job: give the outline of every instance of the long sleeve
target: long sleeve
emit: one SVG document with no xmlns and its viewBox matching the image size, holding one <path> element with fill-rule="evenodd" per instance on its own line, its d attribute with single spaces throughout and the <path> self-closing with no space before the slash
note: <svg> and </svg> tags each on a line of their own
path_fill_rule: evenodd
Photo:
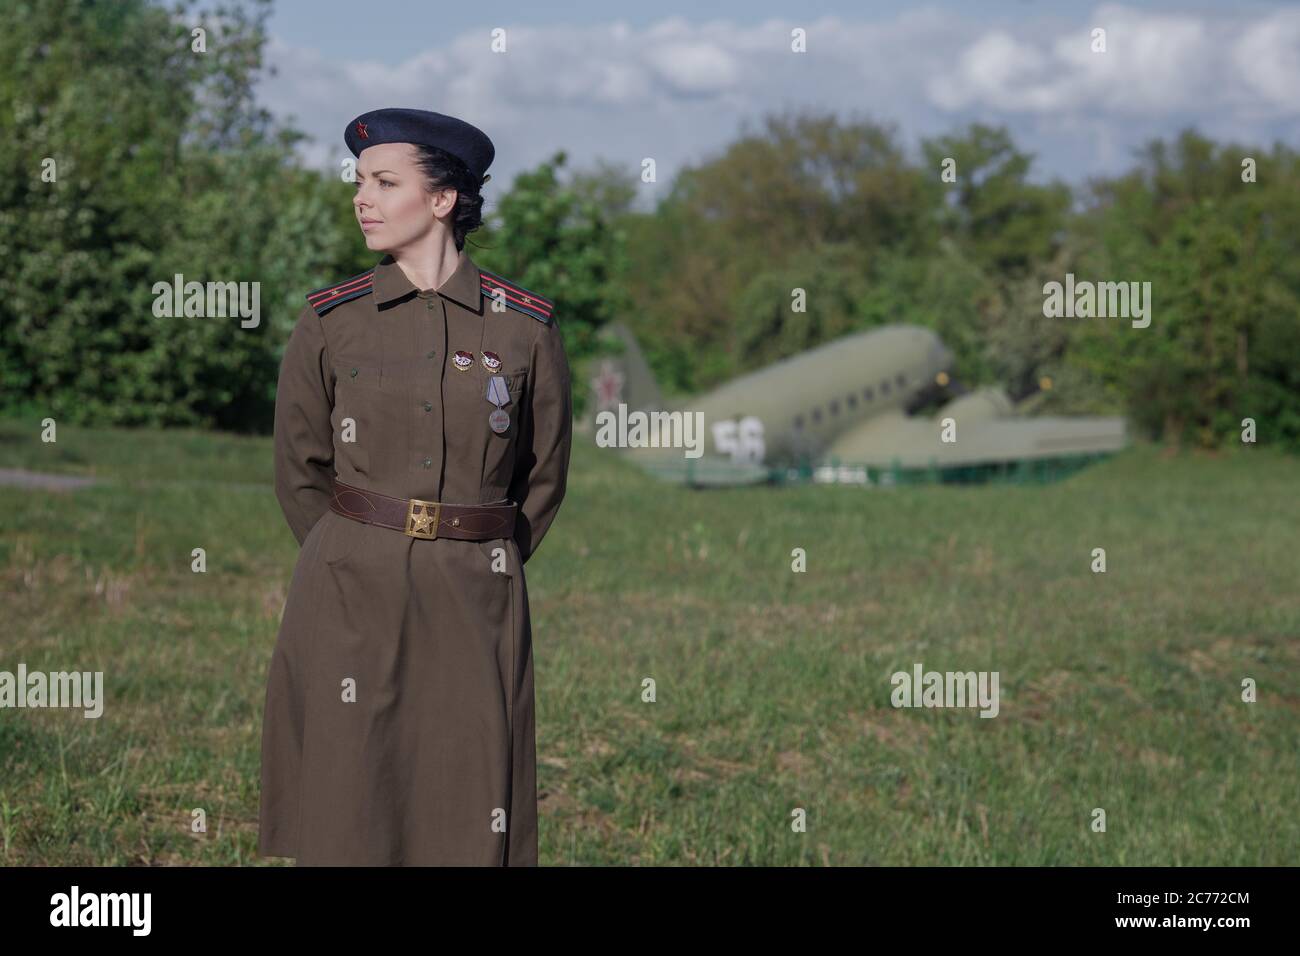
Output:
<svg viewBox="0 0 1300 956">
<path fill-rule="evenodd" d="M 521 505 L 514 536 L 523 563 L 535 552 L 555 517 L 565 494 L 572 439 L 572 402 L 570 373 L 557 320 L 553 317 L 541 330 L 534 341 L 532 358 L 533 380 L 527 391 L 527 406 L 509 496 Z"/>
<path fill-rule="evenodd" d="M 276 494 L 285 517 L 300 546 L 311 529 L 328 508 L 332 493 L 334 453 L 331 417 L 333 405 L 333 390 L 329 357 L 319 317 L 309 305 L 301 313 L 288 341 L 281 364 L 275 402 L 274 427 L 274 465 Z"/>
</svg>

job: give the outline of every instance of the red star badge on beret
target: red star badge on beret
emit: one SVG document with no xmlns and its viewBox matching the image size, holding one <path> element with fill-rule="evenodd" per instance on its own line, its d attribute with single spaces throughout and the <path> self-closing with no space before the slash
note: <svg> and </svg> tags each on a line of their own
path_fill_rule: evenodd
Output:
<svg viewBox="0 0 1300 956">
<path fill-rule="evenodd" d="M 357 123 L 357 133 L 360 138 L 364 139 L 368 139 L 368 135 L 366 125 L 359 120 Z"/>
</svg>

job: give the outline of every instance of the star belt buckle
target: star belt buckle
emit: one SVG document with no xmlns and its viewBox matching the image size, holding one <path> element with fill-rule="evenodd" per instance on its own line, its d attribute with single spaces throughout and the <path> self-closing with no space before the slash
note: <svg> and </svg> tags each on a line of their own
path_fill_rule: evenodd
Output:
<svg viewBox="0 0 1300 956">
<path fill-rule="evenodd" d="M 408 500 L 405 533 L 410 536 L 418 538 L 433 539 L 437 537 L 440 515 L 440 502 L 412 498 Z"/>
</svg>

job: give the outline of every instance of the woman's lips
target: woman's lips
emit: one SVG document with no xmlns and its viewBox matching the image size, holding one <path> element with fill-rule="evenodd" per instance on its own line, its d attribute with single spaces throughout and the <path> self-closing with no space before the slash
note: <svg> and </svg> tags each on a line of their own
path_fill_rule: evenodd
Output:
<svg viewBox="0 0 1300 956">
<path fill-rule="evenodd" d="M 363 231 L 368 231 L 382 224 L 382 221 L 366 219 L 362 218 L 360 222 Z"/>
</svg>

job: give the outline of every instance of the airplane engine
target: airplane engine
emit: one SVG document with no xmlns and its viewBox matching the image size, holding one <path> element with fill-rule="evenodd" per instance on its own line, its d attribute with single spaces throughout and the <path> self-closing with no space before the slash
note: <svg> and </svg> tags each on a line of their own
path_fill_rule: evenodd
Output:
<svg viewBox="0 0 1300 956">
<path fill-rule="evenodd" d="M 1003 389 L 994 387 L 984 387 L 952 400 L 940 408 L 935 417 L 937 421 L 950 416 L 959 423 L 969 423 L 992 420 L 1011 416 L 1014 412 L 1014 406 L 1009 396 Z"/>
</svg>

